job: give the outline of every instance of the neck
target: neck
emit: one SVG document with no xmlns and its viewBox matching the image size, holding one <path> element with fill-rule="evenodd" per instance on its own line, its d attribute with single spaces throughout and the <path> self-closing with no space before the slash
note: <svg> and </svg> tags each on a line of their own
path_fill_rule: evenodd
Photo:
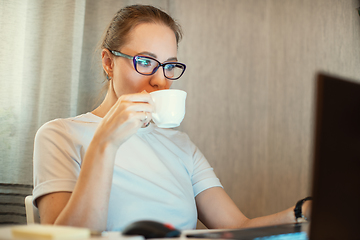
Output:
<svg viewBox="0 0 360 240">
<path fill-rule="evenodd" d="M 113 90 L 112 86 L 112 82 L 110 80 L 109 88 L 106 95 L 104 100 L 103 101 L 97 108 L 92 111 L 93 114 L 99 117 L 103 118 L 117 101 L 117 98 Z"/>
</svg>

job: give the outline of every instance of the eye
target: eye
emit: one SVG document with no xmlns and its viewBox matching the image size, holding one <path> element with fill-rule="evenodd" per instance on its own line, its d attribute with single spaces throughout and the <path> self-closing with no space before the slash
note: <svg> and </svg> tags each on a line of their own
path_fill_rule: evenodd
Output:
<svg viewBox="0 0 360 240">
<path fill-rule="evenodd" d="M 145 67 L 151 67 L 152 65 L 152 61 L 150 59 L 142 58 L 138 58 L 137 61 L 138 66 Z"/>
<path fill-rule="evenodd" d="M 165 66 L 165 70 L 170 71 L 171 71 L 176 67 L 175 64 L 168 64 Z"/>
</svg>

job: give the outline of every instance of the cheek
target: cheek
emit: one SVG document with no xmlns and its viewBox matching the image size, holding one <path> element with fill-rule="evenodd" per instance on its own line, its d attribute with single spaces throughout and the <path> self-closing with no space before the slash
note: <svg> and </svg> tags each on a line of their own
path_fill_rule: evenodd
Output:
<svg viewBox="0 0 360 240">
<path fill-rule="evenodd" d="M 133 67 L 129 61 L 125 61 L 125 59 L 121 58 L 117 58 L 117 61 L 115 61 L 114 68 L 114 86 L 116 86 L 116 90 L 121 91 L 126 91 L 128 87 L 132 86 L 132 80 L 136 78 L 136 73 L 133 69 Z"/>
<path fill-rule="evenodd" d="M 130 72 L 126 73 L 123 73 L 120 79 L 118 80 L 122 83 L 119 84 L 122 85 L 123 88 L 126 89 L 131 92 L 131 93 L 136 92 L 136 88 L 143 82 L 142 79 L 141 75 L 138 74 L 134 72 Z"/>
<path fill-rule="evenodd" d="M 140 92 L 147 89 L 149 86 L 149 77 L 141 75 L 136 72 L 132 70 L 133 71 L 123 71 L 119 73 L 119 77 L 117 80 L 116 89 L 118 93 L 125 94 L 139 93 Z"/>
</svg>

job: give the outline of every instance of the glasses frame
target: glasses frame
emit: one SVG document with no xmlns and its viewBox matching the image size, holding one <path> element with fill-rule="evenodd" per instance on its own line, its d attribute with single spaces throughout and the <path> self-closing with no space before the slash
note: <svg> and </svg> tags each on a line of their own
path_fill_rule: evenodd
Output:
<svg viewBox="0 0 360 240">
<path fill-rule="evenodd" d="M 156 59 L 148 56 L 138 55 L 132 56 L 125 54 L 122 53 L 118 51 L 112 50 L 109 49 L 109 50 L 113 55 L 130 59 L 133 61 L 134 68 L 139 74 L 148 76 L 152 75 L 157 72 L 157 70 L 161 67 L 163 67 L 164 70 L 163 73 L 165 78 L 169 79 L 170 80 L 176 80 L 180 78 L 182 76 L 186 69 L 186 65 L 182 63 L 176 62 L 168 62 L 162 63 L 160 62 Z M 157 67 L 153 69 L 152 73 L 148 74 L 142 73 L 137 70 L 137 59 L 139 58 L 147 58 L 155 61 L 159 64 L 158 65 Z M 165 75 L 165 69 L 164 67 L 170 64 L 175 64 L 183 66 L 183 70 L 179 77 L 175 78 L 170 78 Z"/>
</svg>

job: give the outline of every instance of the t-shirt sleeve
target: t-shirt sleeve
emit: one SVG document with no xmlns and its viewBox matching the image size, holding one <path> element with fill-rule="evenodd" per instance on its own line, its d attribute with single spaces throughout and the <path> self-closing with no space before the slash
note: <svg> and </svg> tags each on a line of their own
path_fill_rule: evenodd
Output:
<svg viewBox="0 0 360 240">
<path fill-rule="evenodd" d="M 215 174 L 213 169 L 210 165 L 205 157 L 197 147 L 195 147 L 195 149 L 193 157 L 194 163 L 194 167 L 192 176 L 192 180 L 194 195 L 195 197 L 200 193 L 205 190 L 214 187 L 223 187 L 220 182 L 220 181 Z"/>
<path fill-rule="evenodd" d="M 36 199 L 39 197 L 50 193 L 63 191 L 68 192 L 72 192 L 75 186 L 80 170 L 79 154 L 77 153 L 75 144 L 73 144 L 72 139 L 65 125 L 61 121 L 63 120 L 54 120 L 43 125 L 38 131 L 35 137 L 34 146 L 33 165 L 34 163 L 34 180 L 33 201 L 36 206 Z"/>
</svg>

